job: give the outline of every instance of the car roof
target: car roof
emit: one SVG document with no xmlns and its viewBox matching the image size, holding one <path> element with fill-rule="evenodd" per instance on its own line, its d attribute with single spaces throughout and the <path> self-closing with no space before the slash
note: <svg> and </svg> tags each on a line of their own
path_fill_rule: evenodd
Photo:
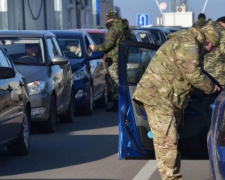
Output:
<svg viewBox="0 0 225 180">
<path fill-rule="evenodd" d="M 48 31 L 42 30 L 1 30 L 0 33 L 0 37 L 33 37 L 37 38 L 48 37 L 54 37 L 56 36 L 52 33 Z"/>
<path fill-rule="evenodd" d="M 72 36 L 84 36 L 86 33 L 87 35 L 87 33 L 83 31 L 73 30 L 48 30 L 53 33 L 57 36 L 69 36 L 67 35 Z"/>
<path fill-rule="evenodd" d="M 108 30 L 107 29 L 103 29 L 91 28 L 85 28 L 83 29 L 78 29 L 78 30 L 87 32 L 88 33 L 100 33 L 105 34 Z"/>
</svg>

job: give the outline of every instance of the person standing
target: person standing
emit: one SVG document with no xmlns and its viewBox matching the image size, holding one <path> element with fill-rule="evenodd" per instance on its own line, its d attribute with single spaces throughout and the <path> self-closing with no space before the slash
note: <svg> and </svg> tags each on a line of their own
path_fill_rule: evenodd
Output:
<svg viewBox="0 0 225 180">
<path fill-rule="evenodd" d="M 200 66 L 199 51 L 199 47 L 202 43 L 208 51 L 218 44 L 220 36 L 218 32 L 211 26 L 206 26 L 200 30 L 195 28 L 190 28 L 187 30 L 181 30 L 171 34 L 167 37 L 170 39 L 162 45 L 153 57 L 138 84 L 132 98 L 135 102 L 144 108 L 148 117 L 148 122 L 153 135 L 153 140 L 158 169 L 162 180 L 181 180 L 182 176 L 180 172 L 181 157 L 177 148 L 178 146 L 178 129 L 181 124 L 183 111 L 188 106 L 188 97 L 191 90 L 192 86 L 204 91 L 207 94 L 211 94 L 221 90 L 220 88 L 209 79 L 202 71 Z"/>
<path fill-rule="evenodd" d="M 106 15 L 106 25 L 105 25 L 108 29 L 105 40 L 102 44 L 96 46 L 92 45 L 88 47 L 93 51 L 98 51 L 105 52 L 106 54 L 106 60 L 108 64 L 108 68 L 109 76 L 108 78 L 110 90 L 111 99 L 113 103 L 112 107 L 107 108 L 106 111 L 109 112 L 114 112 L 118 111 L 118 54 L 119 42 L 126 39 L 126 32 L 124 28 L 124 26 L 121 20 L 114 11 L 108 11 Z"/>
<path fill-rule="evenodd" d="M 204 56 L 204 69 L 208 74 L 214 78 L 221 87 L 224 87 L 225 85 L 225 43 L 225 16 L 219 18 L 215 21 L 209 21 L 208 24 L 212 25 L 220 32 L 221 36 L 218 46 Z"/>
<path fill-rule="evenodd" d="M 198 16 L 198 20 L 195 22 L 194 23 L 192 27 L 198 28 L 202 28 L 207 22 L 206 19 L 206 15 L 204 13 L 200 13 Z"/>
</svg>

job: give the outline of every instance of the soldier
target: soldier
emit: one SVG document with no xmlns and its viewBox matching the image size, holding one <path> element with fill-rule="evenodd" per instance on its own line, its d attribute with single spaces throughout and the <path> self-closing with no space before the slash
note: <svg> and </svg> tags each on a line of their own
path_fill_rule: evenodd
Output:
<svg viewBox="0 0 225 180">
<path fill-rule="evenodd" d="M 221 36 L 218 46 L 204 56 L 204 69 L 208 74 L 214 78 L 221 87 L 224 87 L 225 83 L 225 42 L 225 15 L 224 17 L 218 18 L 216 22 L 215 21 L 211 21 L 207 24 L 211 24 L 212 25 L 220 32 Z"/>
<path fill-rule="evenodd" d="M 148 117 L 148 122 L 153 135 L 153 140 L 158 169 L 160 173 L 162 180 L 181 180 L 182 176 L 180 173 L 180 167 L 181 159 L 179 151 L 177 150 L 178 144 L 178 129 L 180 125 L 183 110 L 187 107 L 189 94 L 192 86 L 202 90 L 207 94 L 215 93 L 221 89 L 209 79 L 202 71 L 200 67 L 199 52 L 199 48 L 200 44 L 204 43 L 204 47 L 209 50 L 218 44 L 219 38 L 219 33 L 211 26 L 206 26 L 200 31 L 199 29 L 191 28 L 187 30 L 182 30 L 169 35 L 169 40 L 163 44 L 153 57 L 143 75 L 132 97 L 134 101 L 145 109 Z"/>
<path fill-rule="evenodd" d="M 92 51 L 101 51 L 106 53 L 106 60 L 108 64 L 109 80 L 108 78 L 110 89 L 111 98 L 113 102 L 113 106 L 105 110 L 108 112 L 114 111 L 114 112 L 118 111 L 118 53 L 119 43 L 121 40 L 125 40 L 127 36 L 122 23 L 121 19 L 118 19 L 117 14 L 113 11 L 109 11 L 106 15 L 106 26 L 108 29 L 108 33 L 107 31 L 105 42 L 99 45 L 95 46 L 91 45 L 89 46 Z"/>
<path fill-rule="evenodd" d="M 194 23 L 192 27 L 199 28 L 203 27 L 206 23 L 207 23 L 205 14 L 204 13 L 200 13 L 198 16 L 198 20 Z"/>
</svg>

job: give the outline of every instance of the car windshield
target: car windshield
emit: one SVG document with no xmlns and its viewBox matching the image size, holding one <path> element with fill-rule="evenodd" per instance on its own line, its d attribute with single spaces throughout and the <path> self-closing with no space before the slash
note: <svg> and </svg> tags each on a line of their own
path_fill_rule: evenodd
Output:
<svg viewBox="0 0 225 180">
<path fill-rule="evenodd" d="M 43 44 L 41 39 L 33 38 L 34 39 L 28 38 L 9 39 L 3 38 L 5 39 L 0 39 L 0 42 L 2 46 L 10 56 L 14 63 L 19 64 L 25 64 L 29 65 L 38 64 L 43 64 L 44 62 Z"/>
<path fill-rule="evenodd" d="M 70 59 L 78 59 L 82 57 L 83 55 L 83 50 L 81 44 L 80 38 L 74 38 L 68 37 L 70 38 L 63 38 L 65 37 L 61 38 L 60 37 L 58 38 L 57 39 L 60 47 L 64 53 L 65 56 Z"/>
</svg>

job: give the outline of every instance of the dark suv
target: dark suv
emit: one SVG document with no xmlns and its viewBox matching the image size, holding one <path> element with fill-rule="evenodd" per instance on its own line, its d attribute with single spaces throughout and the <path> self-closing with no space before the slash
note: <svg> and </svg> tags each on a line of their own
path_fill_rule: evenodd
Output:
<svg viewBox="0 0 225 180">
<path fill-rule="evenodd" d="M 41 129 L 45 132 L 54 132 L 57 120 L 57 114 L 62 121 L 72 122 L 74 118 L 74 96 L 72 74 L 71 68 L 68 59 L 63 56 L 54 34 L 46 31 L 32 31 L 24 30 L 20 31 L 10 30 L 9 31 L 0 31 L 0 41 L 13 61 L 18 71 L 23 74 L 28 84 L 29 93 L 31 101 L 31 122 L 37 122 L 41 124 Z"/>
<path fill-rule="evenodd" d="M 31 107 L 29 99 L 28 90 L 27 83 L 26 85 L 25 79 L 15 68 L 12 62 L 3 49 L 0 46 L 0 107 L 0 147 L 3 147 L 7 146 L 9 153 L 15 155 L 24 155 L 28 154 L 30 146 L 30 121 Z"/>
</svg>

